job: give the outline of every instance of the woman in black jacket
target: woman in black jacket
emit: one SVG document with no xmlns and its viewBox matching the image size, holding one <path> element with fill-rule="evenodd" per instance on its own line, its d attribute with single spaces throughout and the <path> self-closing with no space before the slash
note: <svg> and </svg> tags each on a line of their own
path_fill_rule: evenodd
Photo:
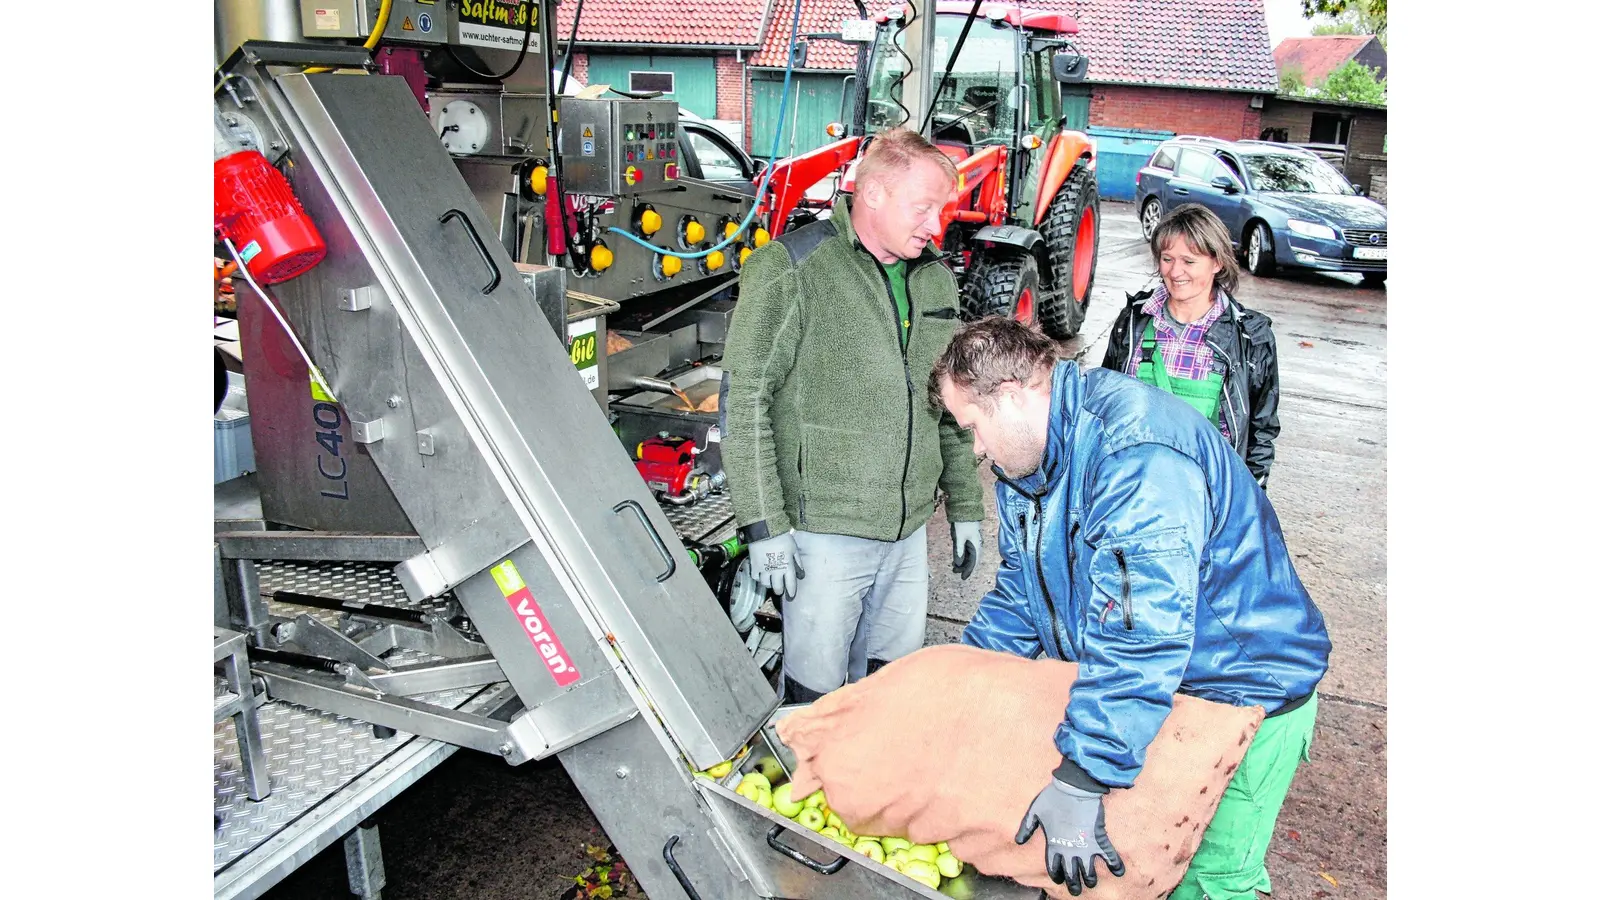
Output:
<svg viewBox="0 0 1600 900">
<path fill-rule="evenodd" d="M 1274 457 L 1274 443 L 1280 429 L 1277 415 L 1279 384 L 1275 339 L 1268 316 L 1241 306 L 1233 296 L 1238 287 L 1239 269 L 1225 225 L 1210 210 L 1197 204 L 1185 204 L 1170 211 L 1156 226 L 1149 243 L 1163 283 L 1159 287 L 1132 295 L 1113 327 L 1103 366 L 1116 369 L 1178 396 L 1216 424 L 1239 453 L 1258 482 L 1264 489 Z"/>
</svg>

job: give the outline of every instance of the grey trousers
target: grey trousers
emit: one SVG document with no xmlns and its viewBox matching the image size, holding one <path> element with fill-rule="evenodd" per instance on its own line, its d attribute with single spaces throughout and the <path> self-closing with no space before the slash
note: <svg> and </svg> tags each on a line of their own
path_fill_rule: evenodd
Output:
<svg viewBox="0 0 1600 900">
<path fill-rule="evenodd" d="M 796 595 L 783 604 L 784 671 L 790 695 L 787 702 L 802 702 L 868 675 L 869 663 L 889 662 L 924 646 L 929 583 L 926 525 L 901 541 L 887 542 L 847 536 L 796 531 L 794 535 L 804 579 L 799 579 Z"/>
</svg>

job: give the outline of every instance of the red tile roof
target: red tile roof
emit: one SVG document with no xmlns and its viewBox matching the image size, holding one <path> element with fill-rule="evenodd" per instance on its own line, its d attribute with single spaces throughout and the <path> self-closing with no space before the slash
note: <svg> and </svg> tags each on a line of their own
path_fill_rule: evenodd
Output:
<svg viewBox="0 0 1600 900">
<path fill-rule="evenodd" d="M 1333 71 L 1360 53 L 1375 37 L 1371 35 L 1327 35 L 1286 39 L 1280 42 L 1274 50 L 1274 59 L 1280 73 L 1297 68 L 1305 85 L 1312 86 L 1320 84 Z"/>
<path fill-rule="evenodd" d="M 655 44 L 671 46 L 743 47 L 753 49 L 758 47 L 772 0 L 585 0 L 577 41 L 582 44 Z M 559 45 L 564 45 L 571 31 L 577 0 L 562 0 L 554 16 Z"/>
<path fill-rule="evenodd" d="M 787 63 L 787 51 L 793 18 L 794 0 L 773 0 L 773 11 L 761 49 L 751 56 L 749 62 L 751 66 L 783 68 Z M 806 0 L 802 5 L 798 34 L 839 32 L 843 20 L 858 18 L 858 13 L 852 0 Z M 857 44 L 826 40 L 809 40 L 804 69 L 854 70 Z M 879 0 L 866 3 L 869 14 L 875 14 L 890 5 Z"/>
<path fill-rule="evenodd" d="M 1033 5 L 1071 12 L 1080 22 L 1079 44 L 1090 57 L 1089 82 L 1143 84 L 1275 93 L 1278 83 L 1262 0 L 1189 0 L 1180 4 L 1168 0 L 1040 0 Z"/>
<path fill-rule="evenodd" d="M 1262 0 L 1187 0 L 1181 4 L 1167 0 L 1028 0 L 1026 8 L 1066 12 L 1076 17 L 1081 28 L 1075 41 L 1090 56 L 1089 82 L 1158 85 L 1274 93 L 1278 85 Z M 751 65 L 783 67 L 789 31 L 790 0 L 776 0 L 762 49 L 751 58 Z M 802 8 L 801 32 L 836 31 L 842 18 L 856 16 L 852 0 L 807 0 Z M 850 69 L 854 65 L 850 45 L 814 40 L 808 53 L 807 68 Z M 868 11 L 874 14 L 896 3 L 867 2 Z"/>
</svg>

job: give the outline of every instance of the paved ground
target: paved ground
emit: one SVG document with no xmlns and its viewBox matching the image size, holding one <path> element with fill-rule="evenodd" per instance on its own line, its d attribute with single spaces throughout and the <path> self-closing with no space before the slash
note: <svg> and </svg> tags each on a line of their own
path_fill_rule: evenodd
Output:
<svg viewBox="0 0 1600 900">
<path fill-rule="evenodd" d="M 1281 361 L 1283 429 L 1270 489 L 1301 577 L 1325 614 L 1335 644 L 1310 763 L 1302 767 L 1279 821 L 1269 860 L 1276 900 L 1366 899 L 1386 897 L 1387 844 L 1386 527 L 1387 494 L 1386 383 L 1386 290 L 1364 290 L 1350 280 L 1316 275 L 1257 280 L 1246 275 L 1239 298 L 1273 317 Z M 479 754 L 462 751 L 379 813 L 390 898 L 558 898 L 586 866 L 585 844 L 605 842 L 596 822 L 559 763 L 533 763 L 515 769 Z M 1153 270 L 1128 204 L 1106 202 L 1098 281 L 1082 335 L 1067 345 L 1086 365 L 1098 365 L 1111 324 L 1127 293 L 1153 284 Z M 940 515 L 929 527 L 933 574 L 929 644 L 954 640 L 996 571 L 992 493 L 984 566 L 966 583 L 949 572 L 948 530 Z M 342 852 L 336 847 L 311 861 L 265 896 L 271 900 L 348 897 Z"/>
</svg>

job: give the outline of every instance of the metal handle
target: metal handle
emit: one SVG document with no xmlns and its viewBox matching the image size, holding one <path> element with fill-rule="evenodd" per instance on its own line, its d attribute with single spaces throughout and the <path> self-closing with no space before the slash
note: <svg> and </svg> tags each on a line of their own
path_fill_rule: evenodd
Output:
<svg viewBox="0 0 1600 900">
<path fill-rule="evenodd" d="M 620 502 L 613 508 L 613 512 L 619 514 L 626 508 L 633 511 L 645 529 L 655 547 L 667 564 L 667 570 L 655 578 L 659 583 L 664 582 L 675 574 L 677 564 L 661 537 L 649 520 L 645 512 L 638 502 L 628 499 Z"/>
<path fill-rule="evenodd" d="M 484 263 L 491 273 L 493 280 L 480 292 L 486 295 L 491 293 L 500 284 L 501 274 L 498 268 L 490 256 L 484 243 L 471 223 L 467 215 L 461 210 L 452 208 L 442 215 L 439 220 L 442 225 L 452 218 L 457 218 L 461 221 Z"/>
<path fill-rule="evenodd" d="M 767 834 L 766 839 L 770 847 L 789 858 L 821 874 L 830 875 L 838 872 L 848 864 L 848 859 L 840 855 L 838 859 L 832 863 L 824 865 L 811 859 L 801 852 L 778 841 L 778 837 L 784 830 L 783 825 L 774 825 Z"/>
<path fill-rule="evenodd" d="M 687 877 L 673 856 L 673 848 L 681 838 L 675 834 L 669 837 L 663 848 L 663 857 L 669 868 L 681 887 L 691 900 L 701 900 L 700 896 Z"/>
</svg>

